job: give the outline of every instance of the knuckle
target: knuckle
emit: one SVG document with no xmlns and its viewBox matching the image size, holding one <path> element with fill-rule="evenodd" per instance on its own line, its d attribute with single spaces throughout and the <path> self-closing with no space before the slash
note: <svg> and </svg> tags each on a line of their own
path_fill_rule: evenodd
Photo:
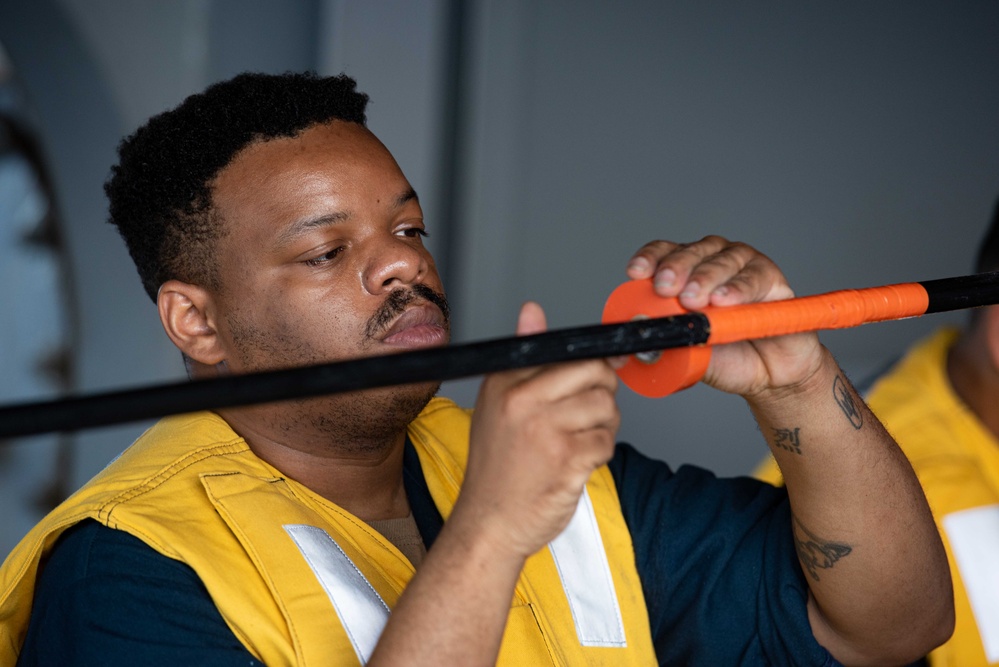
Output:
<svg viewBox="0 0 999 667">
<path fill-rule="evenodd" d="M 660 239 L 651 241 L 642 246 L 642 250 L 661 251 L 670 251 L 676 247 L 676 243 L 669 241 Z"/>
<path fill-rule="evenodd" d="M 706 257 L 698 268 L 701 269 L 726 269 L 739 268 L 739 263 L 737 259 L 731 255 L 723 253 L 717 253 Z"/>
<path fill-rule="evenodd" d="M 597 467 L 604 465 L 613 457 L 616 444 L 613 432 L 606 430 L 601 430 L 595 436 L 593 440 L 593 450 L 594 462 Z"/>
<path fill-rule="evenodd" d="M 680 255 L 698 255 L 697 248 L 696 249 L 697 244 L 695 243 L 680 243 L 675 246 L 674 253 Z"/>
<path fill-rule="evenodd" d="M 660 261 L 665 257 L 676 251 L 678 244 L 665 240 L 653 240 L 643 245 L 635 254 L 644 257 L 654 264 Z"/>
<path fill-rule="evenodd" d="M 751 279 L 742 274 L 738 274 L 729 279 L 727 284 L 731 287 L 743 291 L 747 289 L 751 289 L 753 285 Z"/>
<path fill-rule="evenodd" d="M 616 399 L 615 393 L 608 387 L 601 386 L 595 388 L 595 391 L 598 405 L 604 413 L 617 413 L 619 410 Z"/>
<path fill-rule="evenodd" d="M 776 264 L 767 256 L 756 252 L 755 254 L 747 263 L 747 268 L 752 270 L 760 274 L 765 275 L 771 272 L 780 272 L 780 271 Z"/>
<path fill-rule="evenodd" d="M 722 246 L 728 245 L 730 242 L 726 238 L 719 235 L 714 234 L 710 234 L 703 237 L 698 243 Z"/>
<path fill-rule="evenodd" d="M 727 243 L 726 249 L 735 252 L 743 254 L 748 254 L 756 252 L 754 248 L 743 242 L 739 241 L 732 241 Z"/>
</svg>

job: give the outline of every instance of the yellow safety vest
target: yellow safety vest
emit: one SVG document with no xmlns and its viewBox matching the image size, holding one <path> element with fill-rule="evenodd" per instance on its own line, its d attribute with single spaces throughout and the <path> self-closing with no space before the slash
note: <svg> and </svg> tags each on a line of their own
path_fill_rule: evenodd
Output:
<svg viewBox="0 0 999 667">
<path fill-rule="evenodd" d="M 39 564 L 64 530 L 87 517 L 134 535 L 166 557 L 186 563 L 198 574 L 229 627 L 254 656 L 269 665 L 327 666 L 364 664 L 392 609 L 415 570 L 395 546 L 364 522 L 285 476 L 253 454 L 246 443 L 216 414 L 205 412 L 164 419 L 142 436 L 123 455 L 36 526 L 6 560 L 0 573 L 0 664 L 14 664 L 26 631 Z M 604 466 L 591 477 L 575 517 L 563 534 L 528 560 L 516 585 L 499 657 L 499 665 L 647 665 L 656 663 L 649 624 L 631 540 L 609 470 Z M 439 397 L 431 402 L 408 429 L 432 496 L 445 521 L 457 498 L 466 464 L 470 413 Z"/>
</svg>

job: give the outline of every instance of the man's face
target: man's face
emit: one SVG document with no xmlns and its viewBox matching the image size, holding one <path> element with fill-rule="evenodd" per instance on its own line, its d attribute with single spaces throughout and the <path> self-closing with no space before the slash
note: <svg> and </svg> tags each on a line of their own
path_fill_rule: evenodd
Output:
<svg viewBox="0 0 999 667">
<path fill-rule="evenodd" d="M 295 137 L 262 141 L 246 148 L 216 177 L 212 199 L 225 231 L 217 246 L 221 287 L 215 297 L 217 330 L 227 349 L 226 365 L 236 373 L 317 363 L 446 344 L 449 336 L 447 309 L 440 280 L 431 256 L 423 244 L 424 220 L 415 193 L 390 154 L 368 130 L 356 124 L 337 121 L 307 129 Z M 383 391 L 392 394 L 417 392 L 424 403 L 437 388 L 424 386 Z M 380 394 L 368 391 L 365 398 Z"/>
</svg>

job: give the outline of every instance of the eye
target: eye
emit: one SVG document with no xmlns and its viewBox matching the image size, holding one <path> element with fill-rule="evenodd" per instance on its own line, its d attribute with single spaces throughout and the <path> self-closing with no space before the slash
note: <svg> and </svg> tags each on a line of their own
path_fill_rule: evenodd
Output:
<svg viewBox="0 0 999 667">
<path fill-rule="evenodd" d="M 425 238 L 429 236 L 429 233 L 425 230 L 421 228 L 417 227 L 410 227 L 400 231 L 405 236 L 409 238 Z"/>
<path fill-rule="evenodd" d="M 316 267 L 321 266 L 332 261 L 344 250 L 344 246 L 339 246 L 317 257 L 306 260 L 304 262 L 307 266 Z"/>
</svg>

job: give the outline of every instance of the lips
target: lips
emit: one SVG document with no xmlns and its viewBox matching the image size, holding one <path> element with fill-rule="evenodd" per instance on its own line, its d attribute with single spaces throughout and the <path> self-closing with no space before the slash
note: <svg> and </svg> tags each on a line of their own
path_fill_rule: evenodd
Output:
<svg viewBox="0 0 999 667">
<path fill-rule="evenodd" d="M 382 342 L 386 344 L 401 347 L 426 347 L 446 344 L 448 337 L 448 332 L 444 317 L 440 309 L 431 303 L 424 302 L 411 306 L 395 319 L 382 338 Z"/>
</svg>

